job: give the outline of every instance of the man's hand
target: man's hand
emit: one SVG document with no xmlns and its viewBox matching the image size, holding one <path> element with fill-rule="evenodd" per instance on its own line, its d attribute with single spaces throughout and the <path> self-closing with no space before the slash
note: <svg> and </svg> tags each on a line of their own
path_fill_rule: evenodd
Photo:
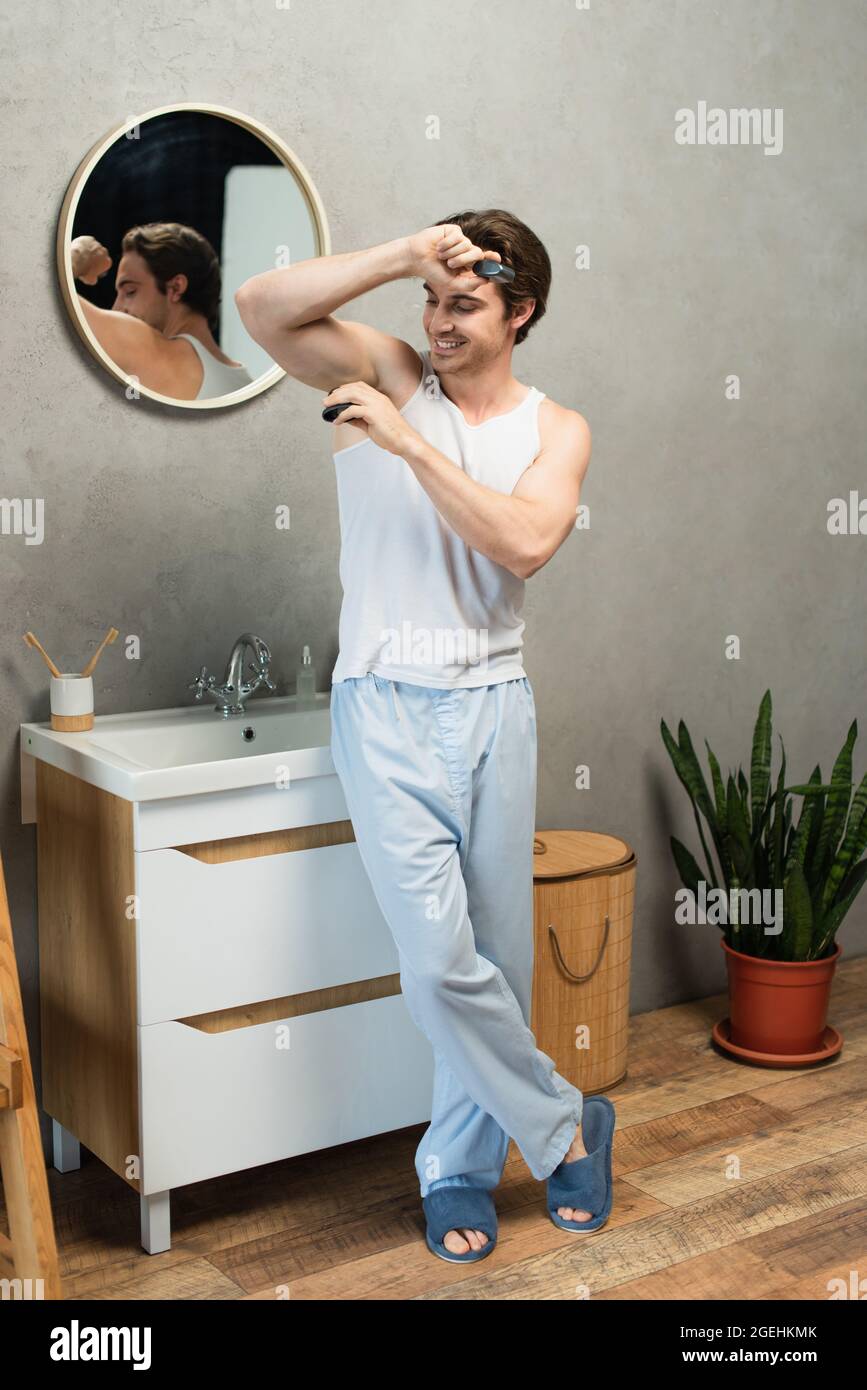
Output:
<svg viewBox="0 0 867 1390">
<path fill-rule="evenodd" d="M 335 423 L 350 423 L 363 430 L 373 442 L 386 451 L 398 455 L 402 454 L 411 440 L 419 437 L 394 405 L 389 397 L 363 381 L 355 381 L 335 388 L 322 401 L 322 407 L 348 401 L 353 403 L 340 413 Z"/>
<path fill-rule="evenodd" d="M 71 259 L 74 278 L 81 280 L 84 284 L 93 285 L 112 267 L 111 258 L 105 247 L 92 236 L 83 235 L 73 239 L 71 246 Z"/>
<path fill-rule="evenodd" d="M 471 273 L 473 263 L 483 259 L 491 259 L 499 262 L 503 259 L 498 252 L 483 250 L 471 241 L 457 224 L 444 224 L 425 229 L 407 239 L 411 275 L 422 278 L 438 291 L 453 288 L 455 280 L 460 277 L 467 281 L 467 289 L 476 288 L 484 283 L 483 278 Z"/>
</svg>

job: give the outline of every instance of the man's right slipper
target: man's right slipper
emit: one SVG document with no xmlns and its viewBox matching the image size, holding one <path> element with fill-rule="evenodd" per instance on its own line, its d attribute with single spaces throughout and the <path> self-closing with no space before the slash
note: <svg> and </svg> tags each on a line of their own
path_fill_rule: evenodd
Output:
<svg viewBox="0 0 867 1390">
<path fill-rule="evenodd" d="M 587 1155 L 571 1162 L 562 1161 L 547 1180 L 547 1205 L 551 1221 L 561 1229 L 578 1233 L 591 1233 L 603 1227 L 610 1215 L 613 1193 L 612 1170 L 612 1145 L 615 1122 L 614 1105 L 605 1096 L 591 1096 L 584 1101 L 581 1120 L 584 1143 L 588 1151 Z M 559 1206 L 591 1212 L 591 1219 L 583 1222 L 570 1221 L 558 1215 Z"/>
</svg>

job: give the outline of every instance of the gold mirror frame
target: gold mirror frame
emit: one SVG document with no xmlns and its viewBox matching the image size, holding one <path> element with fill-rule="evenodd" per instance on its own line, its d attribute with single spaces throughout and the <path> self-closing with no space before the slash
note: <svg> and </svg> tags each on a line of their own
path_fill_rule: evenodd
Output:
<svg viewBox="0 0 867 1390">
<path fill-rule="evenodd" d="M 71 229 L 84 185 L 100 159 L 117 139 L 133 128 L 155 117 L 183 111 L 204 113 L 231 120 L 262 140 L 295 178 L 305 200 L 314 224 L 319 255 L 330 255 L 330 235 L 324 207 L 307 169 L 289 147 L 272 131 L 261 123 L 229 108 L 205 103 L 189 102 L 155 108 L 124 122 L 98 141 L 79 164 L 66 192 L 60 212 L 56 242 L 57 267 L 63 299 L 77 332 L 91 353 L 114 378 L 125 386 L 133 386 L 140 395 L 179 408 L 204 410 L 239 404 L 265 391 L 285 375 L 285 371 L 276 364 L 260 378 L 239 390 L 226 395 L 200 400 L 180 400 L 152 390 L 120 370 L 96 340 L 80 308 L 71 265 Z"/>
</svg>

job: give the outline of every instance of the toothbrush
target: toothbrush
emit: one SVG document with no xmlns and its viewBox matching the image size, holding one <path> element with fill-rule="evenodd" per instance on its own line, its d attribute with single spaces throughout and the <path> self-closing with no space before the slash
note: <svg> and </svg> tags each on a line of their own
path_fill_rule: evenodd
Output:
<svg viewBox="0 0 867 1390">
<path fill-rule="evenodd" d="M 23 638 L 27 644 L 40 652 L 53 675 L 58 678 L 62 674 L 48 655 L 32 631 L 28 631 Z"/>
<path fill-rule="evenodd" d="M 80 675 L 85 677 L 91 674 L 102 652 L 106 645 L 113 643 L 119 634 L 119 630 L 112 626 L 106 636 Z"/>
</svg>

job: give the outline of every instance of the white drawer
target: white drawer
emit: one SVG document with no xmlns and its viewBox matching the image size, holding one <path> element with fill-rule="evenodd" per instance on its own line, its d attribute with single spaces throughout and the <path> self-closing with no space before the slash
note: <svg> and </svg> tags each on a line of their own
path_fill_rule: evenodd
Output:
<svg viewBox="0 0 867 1390">
<path fill-rule="evenodd" d="M 431 1112 L 433 1053 L 428 1041 L 412 1022 L 400 994 L 220 1033 L 207 1033 L 175 1021 L 140 1027 L 142 1195 L 149 1194 L 428 1120 Z M 288 1028 L 289 1046 L 278 1046 L 281 1030 Z"/>
<path fill-rule="evenodd" d="M 136 853 L 136 877 L 139 906 L 137 938 L 138 1023 L 151 1024 L 398 972 L 399 956 L 367 877 L 355 841 L 212 864 L 173 848 Z"/>
<path fill-rule="evenodd" d="M 239 825 L 248 835 L 343 820 L 349 815 L 337 773 L 329 775 L 294 775 L 289 786 L 259 785 L 185 796 L 162 798 L 133 804 L 134 849 L 143 851 L 237 836 Z M 302 755 L 291 754 L 287 762 L 291 768 Z"/>
</svg>

